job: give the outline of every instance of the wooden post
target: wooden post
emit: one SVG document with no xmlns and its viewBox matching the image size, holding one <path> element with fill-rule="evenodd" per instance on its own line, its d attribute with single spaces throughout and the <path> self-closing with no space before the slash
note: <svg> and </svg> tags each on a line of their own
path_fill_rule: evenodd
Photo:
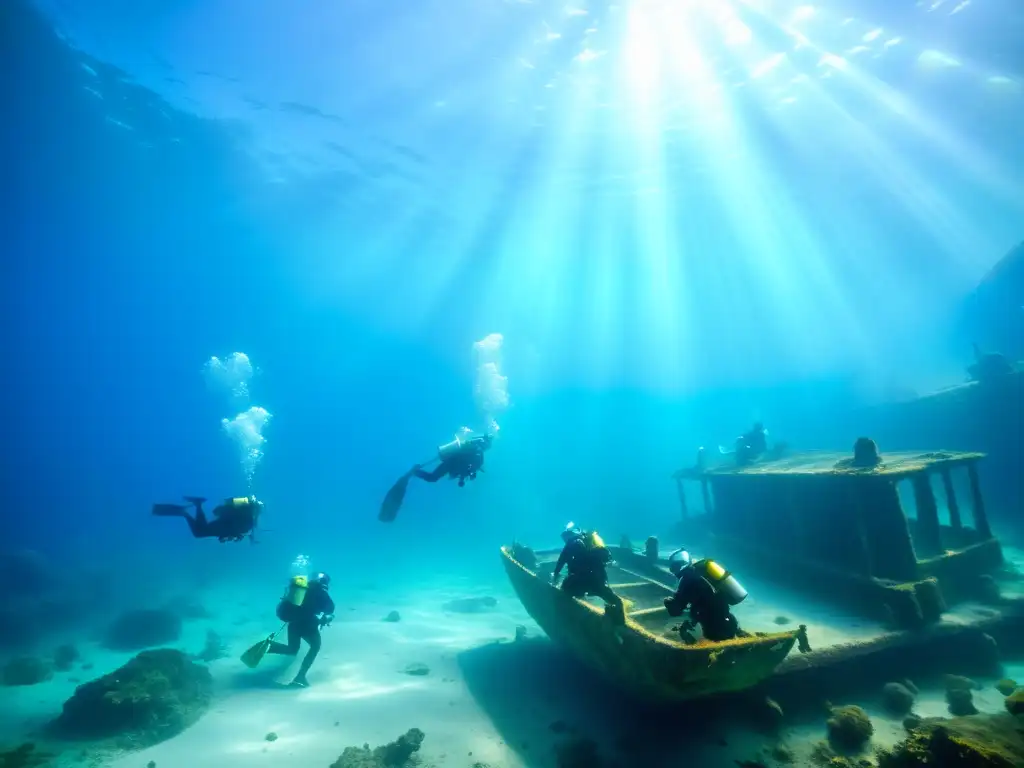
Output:
<svg viewBox="0 0 1024 768">
<path fill-rule="evenodd" d="M 927 557 L 941 553 L 942 549 L 937 507 L 928 472 L 919 472 L 912 476 L 911 481 L 913 486 L 917 513 L 917 542 Z"/>
<path fill-rule="evenodd" d="M 972 499 L 972 509 L 975 529 L 979 535 L 984 539 L 992 538 L 992 532 L 986 514 L 978 476 L 976 462 L 971 461 L 967 466 L 969 480 Z"/>
<path fill-rule="evenodd" d="M 951 528 L 959 532 L 962 528 L 962 520 L 952 480 L 951 470 L 947 467 L 942 467 L 941 473 L 946 501 L 949 512 Z"/>
<path fill-rule="evenodd" d="M 680 477 L 676 477 L 677 490 L 681 508 L 681 515 L 684 520 L 688 519 L 689 515 L 685 492 L 685 487 L 683 481 Z"/>
<path fill-rule="evenodd" d="M 700 482 L 705 514 L 713 514 L 713 509 L 710 484 L 706 477 L 702 477 Z"/>
</svg>

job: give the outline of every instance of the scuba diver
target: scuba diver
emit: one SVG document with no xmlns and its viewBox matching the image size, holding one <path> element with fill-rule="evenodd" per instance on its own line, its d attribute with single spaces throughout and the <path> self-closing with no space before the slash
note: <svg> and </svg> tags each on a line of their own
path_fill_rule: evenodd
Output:
<svg viewBox="0 0 1024 768">
<path fill-rule="evenodd" d="M 176 517 L 185 518 L 194 538 L 216 537 L 220 542 L 231 541 L 240 541 L 248 535 L 254 542 L 254 532 L 264 508 L 263 502 L 258 501 L 255 496 L 229 498 L 213 510 L 213 520 L 208 519 L 202 507 L 206 498 L 186 496 L 185 500 L 194 507 L 195 514 L 191 516 L 186 505 L 170 504 L 154 504 L 152 511 L 153 516 Z"/>
<path fill-rule="evenodd" d="M 330 578 L 326 573 L 319 573 L 310 579 L 303 576 L 293 577 L 285 594 L 281 599 L 276 612 L 278 619 L 287 624 L 288 644 L 270 641 L 267 653 L 291 656 L 298 655 L 301 640 L 306 640 L 309 648 L 294 679 L 290 684 L 291 687 L 308 687 L 307 674 L 321 648 L 321 628 L 330 624 L 334 617 L 335 605 L 328 593 Z"/>
<path fill-rule="evenodd" d="M 398 479 L 386 495 L 379 510 L 378 519 L 383 522 L 392 522 L 396 518 L 404 499 L 409 481 L 413 476 L 433 484 L 446 476 L 458 480 L 459 487 L 464 487 L 466 479 L 475 480 L 478 472 L 483 471 L 484 454 L 492 445 L 494 435 L 485 434 L 472 437 L 465 435 L 457 435 L 453 441 L 438 447 L 437 456 L 428 463 L 438 462 L 437 467 L 430 471 L 423 470 L 423 464 L 416 464 L 408 472 Z"/>
<path fill-rule="evenodd" d="M 670 616 L 678 617 L 689 607 L 692 622 L 700 625 L 705 639 L 718 642 L 731 639 L 743 634 L 730 608 L 742 602 L 748 594 L 735 578 L 717 563 L 708 559 L 693 561 L 687 551 L 679 549 L 669 557 L 669 569 L 679 580 L 677 589 L 674 595 L 665 599 L 664 604 Z M 693 641 L 687 630 L 694 625 L 685 623 L 679 628 L 684 640 Z"/>
<path fill-rule="evenodd" d="M 491 435 L 485 434 L 480 436 L 469 438 L 457 436 L 453 441 L 438 448 L 438 466 L 430 472 L 424 471 L 421 465 L 415 465 L 410 472 L 415 476 L 428 482 L 436 482 L 446 476 L 458 480 L 459 487 L 464 487 L 466 479 L 475 480 L 478 472 L 483 470 L 484 452 L 490 448 L 493 440 Z"/>
<path fill-rule="evenodd" d="M 619 622 L 624 622 L 624 605 L 620 597 L 609 588 L 606 568 L 611 556 L 601 537 L 595 532 L 584 532 L 570 521 L 561 535 L 564 545 L 552 574 L 551 584 L 556 586 L 563 567 L 567 567 L 568 573 L 561 586 L 562 591 L 575 598 L 582 598 L 589 594 L 602 598 L 606 604 L 605 615 Z"/>
</svg>

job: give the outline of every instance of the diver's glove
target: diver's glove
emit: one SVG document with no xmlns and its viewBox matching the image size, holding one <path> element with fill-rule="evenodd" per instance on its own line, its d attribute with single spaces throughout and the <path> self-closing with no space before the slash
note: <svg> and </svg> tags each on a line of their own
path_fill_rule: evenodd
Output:
<svg viewBox="0 0 1024 768">
<path fill-rule="evenodd" d="M 319 621 L 319 625 L 321 628 L 325 627 L 330 626 L 334 618 L 334 614 L 323 614 Z"/>
</svg>

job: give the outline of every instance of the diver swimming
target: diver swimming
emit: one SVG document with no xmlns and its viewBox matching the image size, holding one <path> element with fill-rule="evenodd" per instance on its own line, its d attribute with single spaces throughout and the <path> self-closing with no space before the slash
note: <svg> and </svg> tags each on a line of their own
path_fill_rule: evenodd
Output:
<svg viewBox="0 0 1024 768">
<path fill-rule="evenodd" d="M 229 498 L 214 509 L 212 520 L 207 517 L 202 507 L 206 499 L 202 497 L 184 496 L 188 505 L 174 504 L 154 504 L 152 510 L 153 516 L 168 517 L 181 517 L 185 519 L 194 538 L 217 538 L 219 542 L 232 541 L 241 541 L 247 536 L 254 541 L 254 534 L 259 518 L 265 506 L 253 496 Z M 189 505 L 194 509 L 194 514 L 189 514 Z"/>
<path fill-rule="evenodd" d="M 405 496 L 408 484 L 411 478 L 415 477 L 428 482 L 434 483 L 446 477 L 457 480 L 459 487 L 464 487 L 466 480 L 475 480 L 479 472 L 483 471 L 484 455 L 493 443 L 493 435 L 487 434 L 472 436 L 468 434 L 456 435 L 454 439 L 448 443 L 438 446 L 436 457 L 422 464 L 416 464 L 392 486 L 381 505 L 378 519 L 384 522 L 391 522 L 396 518 Z M 428 471 L 423 468 L 436 462 L 437 466 Z"/>
</svg>

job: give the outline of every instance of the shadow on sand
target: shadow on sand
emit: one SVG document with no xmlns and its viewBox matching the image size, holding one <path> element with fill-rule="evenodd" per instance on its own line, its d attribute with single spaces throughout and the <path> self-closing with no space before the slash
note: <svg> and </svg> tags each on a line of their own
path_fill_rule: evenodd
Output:
<svg viewBox="0 0 1024 768">
<path fill-rule="evenodd" d="M 461 653 L 457 659 L 470 693 L 495 726 L 505 742 L 531 768 L 558 766 L 621 767 L 668 768 L 687 762 L 693 765 L 734 765 L 725 747 L 738 722 L 735 699 L 712 699 L 694 703 L 655 705 L 626 696 L 546 639 L 537 638 L 510 643 L 495 643 Z M 599 759 L 578 743 L 592 741 Z"/>
</svg>

